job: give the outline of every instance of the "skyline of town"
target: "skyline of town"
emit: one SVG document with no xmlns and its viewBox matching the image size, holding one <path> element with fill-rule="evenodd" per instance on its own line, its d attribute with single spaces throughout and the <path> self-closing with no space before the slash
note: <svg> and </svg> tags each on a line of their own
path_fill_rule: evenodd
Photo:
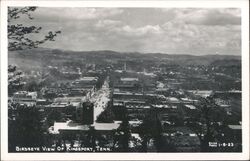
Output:
<svg viewBox="0 0 250 161">
<path fill-rule="evenodd" d="M 34 50 L 22 50 L 15 53 L 9 54 L 8 79 L 8 118 L 9 152 L 136 152 L 237 152 L 242 152 L 242 101 L 241 60 L 234 57 L 222 56 L 204 57 L 186 56 L 170 57 L 163 55 L 150 54 L 146 55 L 135 53 L 118 54 L 110 51 L 100 52 L 86 52 L 72 53 L 68 51 L 32 49 Z"/>
</svg>

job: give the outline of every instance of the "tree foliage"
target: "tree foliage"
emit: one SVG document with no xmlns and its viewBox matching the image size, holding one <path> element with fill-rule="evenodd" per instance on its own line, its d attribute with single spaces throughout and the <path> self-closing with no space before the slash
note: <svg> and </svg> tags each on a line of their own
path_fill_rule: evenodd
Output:
<svg viewBox="0 0 250 161">
<path fill-rule="evenodd" d="M 57 35 L 61 33 L 61 31 L 49 31 L 47 35 L 45 35 L 43 39 L 39 40 L 32 40 L 30 37 L 31 34 L 37 34 L 41 31 L 42 27 L 32 26 L 26 26 L 20 23 L 15 24 L 15 20 L 19 19 L 22 16 L 26 15 L 30 20 L 35 19 L 31 16 L 31 12 L 33 12 L 38 8 L 36 7 L 22 7 L 24 8 L 9 7 L 8 10 L 8 38 L 9 42 L 8 43 L 8 47 L 9 51 L 11 51 L 27 49 L 37 48 L 38 46 L 39 45 L 44 43 L 47 41 L 55 41 L 55 39 L 54 39 Z"/>
<path fill-rule="evenodd" d="M 108 123 L 110 123 L 114 122 L 114 117 L 115 117 L 111 107 L 111 103 L 109 102 L 106 108 L 97 118 L 97 122 Z"/>
<path fill-rule="evenodd" d="M 15 152 L 15 146 L 26 147 L 35 147 L 44 145 L 44 132 L 42 120 L 40 113 L 36 107 L 28 107 L 17 103 L 9 102 L 8 111 L 8 143 L 10 152 Z M 38 7 L 24 7 L 20 8 L 14 7 L 9 7 L 8 10 L 8 46 L 8 50 L 12 51 L 36 48 L 47 41 L 53 41 L 56 36 L 62 32 L 60 31 L 50 31 L 40 40 L 33 40 L 30 38 L 32 34 L 37 34 L 41 31 L 42 27 L 32 26 L 26 26 L 21 23 L 17 23 L 14 21 L 25 15 L 31 20 L 32 20 L 31 12 L 34 12 Z M 8 69 L 8 90 L 10 95 L 17 91 L 21 90 L 25 83 L 22 79 L 22 71 L 17 71 L 17 67 L 9 64 Z"/>
<path fill-rule="evenodd" d="M 11 95 L 15 92 L 22 89 L 22 88 L 25 84 L 25 83 L 22 79 L 22 72 L 18 70 L 17 70 L 16 66 L 10 65 L 8 67 L 8 94 Z"/>
<path fill-rule="evenodd" d="M 157 149 L 157 151 L 162 151 L 163 143 L 162 133 L 162 129 L 161 124 L 157 115 L 157 111 L 154 110 L 156 109 L 151 109 L 151 110 L 148 115 L 144 118 L 143 122 L 139 127 L 139 133 L 143 141 L 142 140 L 143 151 L 147 151 L 149 141 L 151 140 L 149 139 L 153 139 L 154 143 L 154 145 Z"/>
<path fill-rule="evenodd" d="M 61 113 L 56 111 L 57 110 L 53 110 L 48 114 L 47 118 L 47 122 L 49 126 L 53 126 L 54 122 L 57 121 L 57 122 L 62 120 L 63 118 L 62 114 Z"/>
<path fill-rule="evenodd" d="M 218 113 L 218 108 L 214 100 L 214 96 L 213 95 L 205 98 L 200 98 L 199 104 L 198 104 L 200 116 L 199 121 L 200 119 L 201 124 L 196 123 L 192 123 L 188 125 L 194 132 L 196 132 L 201 142 L 201 151 L 206 152 L 211 151 L 211 148 L 209 148 L 209 142 L 210 142 L 214 141 L 215 137 L 216 130 L 214 127 L 213 123 L 217 121 L 218 121 Z"/>
<path fill-rule="evenodd" d="M 129 122 L 127 114 L 127 111 L 125 111 L 121 114 L 121 118 L 122 122 L 119 127 L 115 132 L 114 137 L 114 147 L 116 144 L 116 149 L 114 150 L 121 152 L 128 152 L 129 150 L 129 140 L 131 136 L 130 125 L 129 127 Z"/>
<path fill-rule="evenodd" d="M 9 128 L 9 138 L 8 136 L 9 144 L 9 151 L 15 151 L 15 147 L 17 146 L 24 147 L 34 147 L 43 145 L 43 133 L 44 131 L 42 127 L 42 123 L 41 122 L 42 118 L 37 108 L 33 107 L 27 107 L 27 106 L 14 103 L 13 103 L 9 105 L 9 116 L 8 126 Z"/>
</svg>

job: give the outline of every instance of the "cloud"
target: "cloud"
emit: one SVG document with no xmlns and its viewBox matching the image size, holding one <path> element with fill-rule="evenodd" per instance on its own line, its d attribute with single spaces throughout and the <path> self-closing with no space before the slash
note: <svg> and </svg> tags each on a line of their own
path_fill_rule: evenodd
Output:
<svg viewBox="0 0 250 161">
<path fill-rule="evenodd" d="M 152 36 L 156 34 L 157 35 L 162 33 L 162 30 L 160 26 L 158 25 L 153 25 L 155 26 L 149 25 L 148 25 L 141 27 L 132 27 L 128 25 L 125 25 L 115 29 L 116 33 L 121 34 L 119 35 L 130 36 L 134 37 L 137 36 L 137 37 L 144 36 Z"/>
<path fill-rule="evenodd" d="M 51 19 L 56 20 L 60 19 L 69 21 L 70 20 L 88 20 L 100 18 L 105 18 L 110 17 L 124 13 L 123 12 L 123 10 L 118 8 L 69 8 L 71 7 L 63 8 L 47 8 L 41 7 L 37 9 L 37 11 L 34 16 L 35 16 L 41 19 L 42 18 L 47 19 L 47 20 L 51 18 Z M 49 18 L 48 16 L 49 13 Z"/>
<path fill-rule="evenodd" d="M 217 25 L 239 25 L 241 24 L 240 9 L 230 9 L 226 8 L 228 9 L 176 9 L 172 11 L 175 13 L 175 21 L 184 21 L 184 22 L 189 24 L 204 25 L 212 25 L 210 26 Z"/>
<path fill-rule="evenodd" d="M 241 31 L 240 18 L 241 13 L 239 9 L 222 8 L 218 9 L 192 8 L 174 8 L 169 9 L 155 8 L 104 8 L 39 8 L 32 14 L 36 19 L 21 22 L 30 25 L 43 26 L 43 32 L 58 30 L 62 31 L 61 35 L 57 37 L 55 42 L 50 42 L 43 45 L 45 47 L 73 50 L 101 50 L 105 49 L 121 51 L 158 52 L 167 53 L 204 54 L 209 54 L 218 51 L 225 54 L 235 54 L 241 52 Z M 38 40 L 41 35 L 34 35 Z"/>
<path fill-rule="evenodd" d="M 95 27 L 100 28 L 108 29 L 113 28 L 122 24 L 122 22 L 120 21 L 106 19 L 104 20 L 99 20 L 95 25 Z"/>
</svg>

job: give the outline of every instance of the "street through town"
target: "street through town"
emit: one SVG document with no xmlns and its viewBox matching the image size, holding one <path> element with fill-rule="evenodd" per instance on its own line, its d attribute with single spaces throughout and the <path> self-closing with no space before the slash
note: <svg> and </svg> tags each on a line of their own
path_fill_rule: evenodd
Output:
<svg viewBox="0 0 250 161">
<path fill-rule="evenodd" d="M 109 81 L 109 77 L 107 77 L 102 86 L 102 88 L 97 91 L 96 92 L 93 96 L 91 99 L 90 97 L 90 101 L 94 103 L 94 124 L 96 121 L 98 116 L 104 111 L 107 106 L 109 101 L 110 101 L 110 96 Z"/>
</svg>

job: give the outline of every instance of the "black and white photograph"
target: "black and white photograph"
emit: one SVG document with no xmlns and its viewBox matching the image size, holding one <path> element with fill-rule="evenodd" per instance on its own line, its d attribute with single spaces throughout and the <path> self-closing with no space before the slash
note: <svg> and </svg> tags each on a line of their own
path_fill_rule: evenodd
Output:
<svg viewBox="0 0 250 161">
<path fill-rule="evenodd" d="M 179 156 L 183 153 L 242 153 L 244 144 L 249 144 L 243 141 L 243 122 L 244 108 L 249 108 L 248 104 L 244 105 L 243 98 L 243 56 L 242 41 L 242 7 L 236 7 L 149 7 L 111 7 L 94 7 L 78 6 L 70 7 L 64 6 L 12 5 L 6 7 L 7 15 L 7 31 L 6 35 L 7 53 L 6 71 L 8 80 L 6 85 L 7 93 L 5 103 L 7 111 L 5 117 L 7 140 L 7 150 L 8 154 L 49 153 L 82 153 L 116 153 L 131 154 L 158 153 L 165 154 L 174 153 Z"/>
</svg>

